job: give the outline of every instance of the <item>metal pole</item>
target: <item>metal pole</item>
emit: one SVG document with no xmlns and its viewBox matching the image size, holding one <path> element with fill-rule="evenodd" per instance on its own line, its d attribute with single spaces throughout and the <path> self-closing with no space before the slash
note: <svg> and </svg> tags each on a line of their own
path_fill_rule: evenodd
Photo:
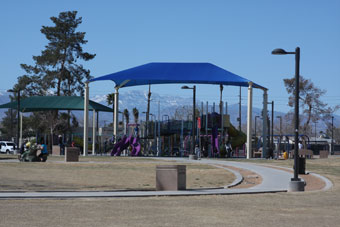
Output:
<svg viewBox="0 0 340 227">
<path fill-rule="evenodd" d="M 267 144 L 268 140 L 267 135 L 267 103 L 268 103 L 267 101 L 268 99 L 267 90 L 264 90 L 263 99 L 263 117 L 263 132 L 262 130 L 263 145 L 262 150 L 263 148 L 262 157 L 263 158 L 265 158 L 267 155 Z"/>
<path fill-rule="evenodd" d="M 83 155 L 86 156 L 88 155 L 88 132 L 89 114 L 89 82 L 85 82 L 85 87 L 84 104 L 84 129 L 83 146 Z"/>
<path fill-rule="evenodd" d="M 115 91 L 114 100 L 114 131 L 115 141 L 118 141 L 118 125 L 119 121 L 118 119 L 119 105 L 118 107 L 119 103 L 119 87 L 115 87 L 116 93 Z"/>
<path fill-rule="evenodd" d="M 208 135 L 208 111 L 209 113 L 208 108 L 208 100 L 206 103 L 206 117 L 205 121 L 206 119 L 205 126 L 206 126 L 205 129 L 206 132 L 205 133 L 206 138 Z"/>
<path fill-rule="evenodd" d="M 272 106 L 272 111 L 271 116 L 272 120 L 271 127 L 271 149 L 274 150 L 274 143 L 273 138 L 274 132 L 273 134 L 274 124 L 274 101 L 271 102 Z"/>
<path fill-rule="evenodd" d="M 299 181 L 298 174 L 299 167 L 298 164 L 298 145 L 299 125 L 299 76 L 300 56 L 300 48 L 298 47 L 296 48 L 295 57 L 295 103 L 295 137 L 294 156 L 294 181 Z"/>
<path fill-rule="evenodd" d="M 195 145 L 196 143 L 195 138 L 195 134 L 196 116 L 195 109 L 196 111 L 196 87 L 194 84 L 193 89 L 193 121 L 192 134 L 193 140 L 192 138 L 191 154 L 194 154 Z"/>
<path fill-rule="evenodd" d="M 282 118 L 283 117 L 279 116 L 280 120 L 280 140 L 278 152 L 279 152 L 278 155 L 280 152 L 280 150 L 281 146 L 280 148 L 282 137 Z"/>
<path fill-rule="evenodd" d="M 148 154 L 149 152 L 149 144 L 148 137 L 149 133 L 148 129 L 149 121 L 150 109 L 151 93 L 151 85 L 149 84 L 148 100 L 147 103 L 146 119 L 146 149 Z"/>
<path fill-rule="evenodd" d="M 224 132 L 223 117 L 224 116 L 223 111 L 223 105 L 222 96 L 223 90 L 223 86 L 224 85 L 220 84 L 220 111 L 221 123 L 220 121 L 221 125 L 221 130 L 220 143 L 222 140 L 223 145 L 224 143 Z"/>
<path fill-rule="evenodd" d="M 19 149 L 20 144 L 18 143 L 20 143 L 19 139 L 20 135 L 20 88 L 18 91 L 18 95 L 17 110 L 17 138 L 16 143 L 17 141 L 17 146 Z"/>
<path fill-rule="evenodd" d="M 295 122 L 294 133 L 295 133 L 294 137 L 295 141 L 294 146 L 294 178 L 291 179 L 289 186 L 289 191 L 304 191 L 304 186 L 305 188 L 304 182 L 303 182 L 298 178 L 299 166 L 299 159 L 298 154 L 299 156 L 298 150 L 299 138 L 299 90 L 300 58 L 300 48 L 296 46 L 295 52 L 287 52 L 284 50 L 279 48 L 272 51 L 272 54 L 277 55 L 295 54 L 295 112 L 294 116 Z"/>
<path fill-rule="evenodd" d="M 158 156 L 159 156 L 163 155 L 161 153 L 161 126 L 160 111 L 160 101 L 158 101 Z"/>
<path fill-rule="evenodd" d="M 94 108 L 93 111 L 93 117 L 92 121 L 93 119 L 92 125 L 93 123 L 92 128 L 93 126 L 92 130 L 93 128 L 92 133 L 92 155 L 95 155 L 95 151 L 96 137 L 96 113 Z"/>
<path fill-rule="evenodd" d="M 333 137 L 334 123 L 333 125 L 334 121 L 333 123 L 334 119 L 334 116 L 332 116 L 332 131 L 331 135 L 332 133 L 331 140 L 332 138 L 331 143 L 331 156 L 334 152 L 334 146 L 333 141 Z"/>
<path fill-rule="evenodd" d="M 204 108 L 204 104 L 205 103 L 201 102 L 201 127 L 199 131 L 199 147 L 202 152 L 202 145 L 201 134 L 201 130 L 203 123 L 203 118 Z"/>
<path fill-rule="evenodd" d="M 22 135 L 23 121 L 23 114 L 21 111 L 20 116 L 20 134 L 19 145 L 18 143 L 17 148 L 19 148 L 19 150 L 22 143 Z"/>
<path fill-rule="evenodd" d="M 180 154 L 183 154 L 181 153 L 184 149 L 183 138 L 183 133 L 184 121 L 182 118 L 181 123 L 181 128 L 180 143 Z"/>
<path fill-rule="evenodd" d="M 248 101 L 247 118 L 247 159 L 253 158 L 252 157 L 252 103 L 253 93 L 252 82 L 249 82 L 248 93 Z"/>
<path fill-rule="evenodd" d="M 241 86 L 239 89 L 239 131 L 241 131 Z"/>
</svg>

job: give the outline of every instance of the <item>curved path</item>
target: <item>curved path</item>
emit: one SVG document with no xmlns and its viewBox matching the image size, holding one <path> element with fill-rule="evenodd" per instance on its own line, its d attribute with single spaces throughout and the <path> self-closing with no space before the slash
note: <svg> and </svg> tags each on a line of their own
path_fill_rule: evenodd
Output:
<svg viewBox="0 0 340 227">
<path fill-rule="evenodd" d="M 177 196 L 200 195 L 236 194 L 270 193 L 279 192 L 286 192 L 288 188 L 288 184 L 292 176 L 292 174 L 286 171 L 265 166 L 243 162 L 229 161 L 225 161 L 210 159 L 204 159 L 197 161 L 191 161 L 187 159 L 179 158 L 154 158 L 160 160 L 170 160 L 175 161 L 178 163 L 199 163 L 211 165 L 219 165 L 218 167 L 224 168 L 229 170 L 228 166 L 244 169 L 257 173 L 262 176 L 262 182 L 254 187 L 237 189 L 228 188 L 210 189 L 200 189 L 180 191 L 123 191 L 125 190 L 117 191 L 91 191 L 55 192 L 0 192 L 0 199 L 25 198 L 73 198 L 108 197 L 137 197 L 160 196 Z M 235 185 L 242 181 L 242 176 L 232 171 L 235 175 L 236 179 L 231 185 Z"/>
</svg>

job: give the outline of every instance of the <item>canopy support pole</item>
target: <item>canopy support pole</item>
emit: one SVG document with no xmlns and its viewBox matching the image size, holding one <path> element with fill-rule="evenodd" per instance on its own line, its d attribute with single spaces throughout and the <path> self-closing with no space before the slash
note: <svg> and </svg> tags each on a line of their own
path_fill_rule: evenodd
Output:
<svg viewBox="0 0 340 227">
<path fill-rule="evenodd" d="M 268 120 L 267 117 L 268 117 L 267 113 L 267 109 L 268 99 L 267 91 L 265 88 L 263 96 L 263 116 L 263 129 L 262 136 L 263 140 L 262 153 L 262 158 L 265 158 L 267 155 L 267 124 Z"/>
<path fill-rule="evenodd" d="M 115 91 L 114 100 L 114 125 L 113 123 L 114 127 L 114 133 L 115 141 L 118 141 L 118 116 L 119 106 L 118 108 L 119 102 L 119 87 L 115 87 L 116 93 Z"/>
<path fill-rule="evenodd" d="M 224 145 L 224 124 L 223 126 L 224 120 L 223 107 L 222 94 L 223 90 L 223 86 L 224 85 L 220 84 L 220 111 L 221 123 L 220 121 L 221 125 L 220 144 L 222 144 L 223 147 Z"/>
<path fill-rule="evenodd" d="M 92 139 L 92 155 L 93 155 L 97 154 L 95 152 L 96 136 L 96 113 L 94 108 L 93 110 L 93 120 L 92 124 L 93 122 Z"/>
<path fill-rule="evenodd" d="M 85 82 L 85 87 L 84 104 L 84 129 L 83 146 L 83 155 L 86 156 L 88 155 L 88 132 L 89 114 L 89 82 Z"/>
<path fill-rule="evenodd" d="M 253 158 L 252 157 L 252 105 L 253 93 L 253 89 L 252 87 L 253 83 L 251 82 L 249 82 L 248 93 L 248 102 L 247 119 L 247 159 Z"/>
<path fill-rule="evenodd" d="M 20 112 L 20 131 L 19 144 L 17 144 L 17 148 L 21 149 L 19 148 L 21 148 L 22 140 L 22 135 L 23 121 L 23 114 L 24 113 Z M 39 142 L 41 141 L 37 141 L 37 143 Z"/>
</svg>

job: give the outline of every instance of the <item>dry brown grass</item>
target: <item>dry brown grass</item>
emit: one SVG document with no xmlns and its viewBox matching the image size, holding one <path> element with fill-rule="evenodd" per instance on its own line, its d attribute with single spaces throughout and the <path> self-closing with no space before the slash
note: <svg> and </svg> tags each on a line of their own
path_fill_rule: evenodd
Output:
<svg viewBox="0 0 340 227">
<path fill-rule="evenodd" d="M 0 200 L 0 226 L 44 226 L 81 226 L 85 227 L 92 226 L 203 226 L 259 226 L 263 227 L 270 226 L 300 226 L 304 227 L 325 226 L 339 226 L 340 220 L 339 210 L 340 204 L 340 169 L 340 157 L 326 160 L 308 160 L 307 169 L 329 177 L 335 186 L 330 190 L 325 192 L 286 193 L 224 196 L 157 197 L 145 198 L 80 199 L 68 200 Z M 286 162 L 258 161 L 278 165 L 288 165 L 290 161 Z"/>
<path fill-rule="evenodd" d="M 155 171 L 156 165 L 169 164 L 169 162 L 140 158 L 108 157 L 81 157 L 80 163 L 64 163 L 60 157 L 52 157 L 45 163 L 29 163 L 25 162 L 19 163 L 0 163 L 0 176 L 1 182 L 0 187 L 0 191 L 48 191 L 71 190 L 115 190 L 119 189 L 136 190 L 155 190 Z M 205 165 L 187 164 L 187 188 L 218 187 L 228 185 L 234 180 L 233 174 L 225 170 L 210 166 Z"/>
</svg>

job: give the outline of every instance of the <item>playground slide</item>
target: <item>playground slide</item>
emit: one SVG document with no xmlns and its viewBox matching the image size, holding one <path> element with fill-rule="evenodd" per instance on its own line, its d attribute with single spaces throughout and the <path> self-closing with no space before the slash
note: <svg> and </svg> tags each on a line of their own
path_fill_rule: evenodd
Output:
<svg viewBox="0 0 340 227">
<path fill-rule="evenodd" d="M 123 144 L 117 148 L 117 154 L 116 152 L 115 156 L 120 156 L 121 152 L 129 147 L 130 144 L 132 139 L 132 136 L 128 136 L 130 137 L 126 138 Z"/>
<path fill-rule="evenodd" d="M 233 149 L 241 146 L 245 143 L 247 139 L 245 134 L 241 131 L 237 130 L 231 123 L 230 126 L 228 129 L 228 135 L 231 137 L 230 142 Z"/>
<path fill-rule="evenodd" d="M 126 136 L 124 136 L 122 140 L 121 140 L 115 144 L 114 145 L 110 155 L 113 156 L 117 153 L 118 146 L 119 148 L 123 143 L 124 145 L 125 139 L 126 141 Z"/>
<path fill-rule="evenodd" d="M 131 140 L 131 136 L 129 137 L 124 136 L 122 140 L 121 139 L 118 143 L 117 142 L 114 146 L 111 152 L 111 156 L 120 156 L 121 152 L 125 149 L 127 149 L 130 143 L 128 142 Z"/>
<path fill-rule="evenodd" d="M 139 137 L 135 137 L 134 139 L 133 137 L 133 141 L 131 145 L 132 147 L 131 156 L 138 156 L 140 152 L 141 148 L 141 146 L 139 142 Z"/>
</svg>

